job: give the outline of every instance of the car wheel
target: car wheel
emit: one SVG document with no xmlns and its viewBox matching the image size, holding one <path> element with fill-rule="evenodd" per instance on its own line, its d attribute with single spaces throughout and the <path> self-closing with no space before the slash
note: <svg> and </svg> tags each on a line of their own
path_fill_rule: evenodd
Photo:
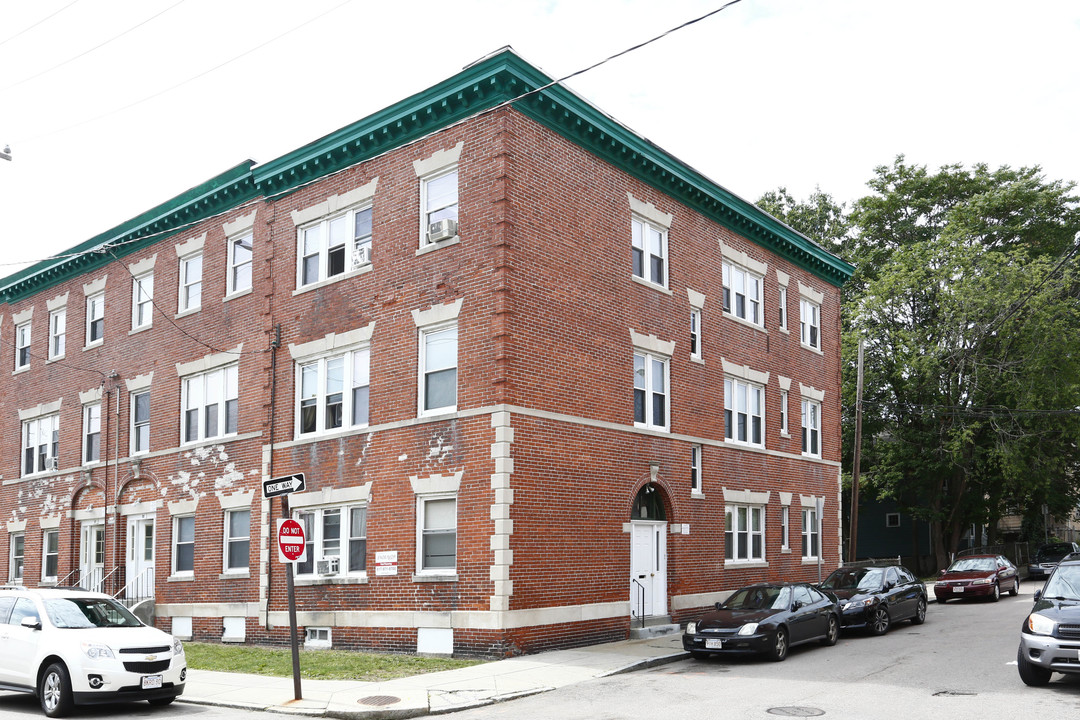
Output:
<svg viewBox="0 0 1080 720">
<path fill-rule="evenodd" d="M 1017 665 L 1019 674 L 1021 679 L 1026 685 L 1035 687 L 1047 685 L 1051 678 L 1052 671 L 1036 666 L 1026 659 L 1023 652 L 1023 646 L 1018 647 L 1017 656 Z"/>
<path fill-rule="evenodd" d="M 825 637 L 821 639 L 820 643 L 825 646 L 834 646 L 837 642 L 839 634 L 839 621 L 835 615 L 830 614 L 828 622 L 827 632 Z"/>
<path fill-rule="evenodd" d="M 708 659 L 710 654 L 702 651 L 695 651 L 690 652 L 691 656 L 696 660 L 704 660 Z"/>
<path fill-rule="evenodd" d="M 927 609 L 927 603 L 925 599 L 920 597 L 918 601 L 917 607 L 915 615 L 911 619 L 911 623 L 914 625 L 920 625 L 924 623 Z"/>
<path fill-rule="evenodd" d="M 874 610 L 869 625 L 869 629 L 871 634 L 879 636 L 885 634 L 888 630 L 890 623 L 889 613 L 883 604 L 879 604 Z"/>
<path fill-rule="evenodd" d="M 166 706 L 173 703 L 176 698 L 175 696 L 170 696 L 168 697 L 156 698 L 148 700 L 148 703 L 152 706 Z"/>
<path fill-rule="evenodd" d="M 786 657 L 788 652 L 788 636 L 785 627 L 779 627 L 776 631 L 772 649 L 768 652 L 769 659 L 775 662 L 783 661 Z"/>
<path fill-rule="evenodd" d="M 62 717 L 70 713 L 73 706 L 73 701 L 70 681 L 67 669 L 62 663 L 54 663 L 49 666 L 41 676 L 38 689 L 38 696 L 43 712 L 50 718 Z"/>
<path fill-rule="evenodd" d="M 998 602 L 1000 598 L 1000 587 L 999 583 L 995 582 L 992 589 L 990 597 L 990 602 Z"/>
<path fill-rule="evenodd" d="M 1019 587 L 1019 578 L 1015 576 L 1013 586 L 1011 590 L 1009 591 L 1010 595 L 1014 597 L 1018 595 Z"/>
</svg>

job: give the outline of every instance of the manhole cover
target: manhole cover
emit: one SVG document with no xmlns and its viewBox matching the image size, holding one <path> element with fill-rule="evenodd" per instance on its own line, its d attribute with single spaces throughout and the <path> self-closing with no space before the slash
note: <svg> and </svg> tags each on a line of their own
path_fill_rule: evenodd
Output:
<svg viewBox="0 0 1080 720">
<path fill-rule="evenodd" d="M 815 717 L 825 715 L 824 711 L 816 708 L 800 706 L 787 706 L 785 707 L 777 707 L 768 709 L 767 713 L 773 715 L 791 717 Z"/>
<path fill-rule="evenodd" d="M 370 696 L 359 699 L 358 703 L 371 706 L 385 706 L 400 702 L 400 698 L 398 697 L 386 695 L 379 695 L 375 696 Z"/>
</svg>

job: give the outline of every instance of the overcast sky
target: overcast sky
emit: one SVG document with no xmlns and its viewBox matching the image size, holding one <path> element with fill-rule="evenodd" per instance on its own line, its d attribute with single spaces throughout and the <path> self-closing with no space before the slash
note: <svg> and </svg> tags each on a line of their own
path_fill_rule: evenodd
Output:
<svg viewBox="0 0 1080 720">
<path fill-rule="evenodd" d="M 724 5 L 724 0 L 462 0 L 383 2 L 347 0 L 6 0 L 0 20 L 0 146 L 10 144 L 14 160 L 0 165 L 0 277 L 103 232 L 249 158 L 262 164 L 451 76 L 478 58 L 507 45 L 552 76 L 562 77 Z M 1049 179 L 1080 180 L 1080 3 L 1073 0 L 743 0 L 721 12 L 571 80 L 570 89 L 748 201 L 781 185 L 801 199 L 818 187 L 846 203 L 864 194 L 874 168 L 904 153 L 909 162 L 937 167 L 945 163 L 1041 166 Z"/>
</svg>

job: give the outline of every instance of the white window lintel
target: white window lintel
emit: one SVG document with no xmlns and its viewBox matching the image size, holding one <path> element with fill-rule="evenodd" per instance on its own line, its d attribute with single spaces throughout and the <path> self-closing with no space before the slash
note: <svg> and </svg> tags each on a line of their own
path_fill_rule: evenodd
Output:
<svg viewBox="0 0 1080 720">
<path fill-rule="evenodd" d="M 105 288 L 107 279 L 107 275 L 97 279 L 83 285 L 84 295 L 88 297 L 102 292 Z"/>
<path fill-rule="evenodd" d="M 800 494 L 800 503 L 803 508 L 816 509 L 818 500 L 817 496 L 808 496 Z"/>
<path fill-rule="evenodd" d="M 144 390 L 151 386 L 154 372 L 151 372 L 147 374 L 137 376 L 134 378 L 125 380 L 126 387 L 129 393 L 132 393 Z"/>
<path fill-rule="evenodd" d="M 639 333 L 631 328 L 630 332 L 632 345 L 636 348 L 646 351 L 670 357 L 674 356 L 676 341 L 663 341 L 659 339 L 654 335 L 647 335 Z"/>
<path fill-rule="evenodd" d="M 20 421 L 32 420 L 36 418 L 54 414 L 59 412 L 61 408 L 62 398 L 49 403 L 42 403 L 34 407 L 25 409 L 19 409 L 19 415 Z"/>
<path fill-rule="evenodd" d="M 459 141 L 454 147 L 438 151 L 426 159 L 414 160 L 413 165 L 417 177 L 422 178 L 458 164 L 463 147 L 463 142 Z"/>
<path fill-rule="evenodd" d="M 780 500 L 781 506 L 790 506 L 793 498 L 793 493 L 780 491 L 778 493 Z"/>
<path fill-rule="evenodd" d="M 459 489 L 463 471 L 459 471 L 451 475 L 434 474 L 426 477 L 410 476 L 410 484 L 415 495 L 425 495 L 457 493 Z"/>
<path fill-rule="evenodd" d="M 13 322 L 16 326 L 31 320 L 33 315 L 34 305 L 16 313 L 13 313 L 12 318 Z"/>
<path fill-rule="evenodd" d="M 692 308 L 702 310 L 706 299 L 705 295 L 687 287 L 688 301 Z"/>
<path fill-rule="evenodd" d="M 821 305 L 824 299 L 824 293 L 815 290 L 811 287 L 798 282 L 800 296 L 805 298 L 819 305 Z"/>
<path fill-rule="evenodd" d="M 8 533 L 21 533 L 25 531 L 26 524 L 26 520 L 7 521 L 6 525 Z"/>
<path fill-rule="evenodd" d="M 803 385 L 800 381 L 799 385 L 800 389 L 800 393 L 803 397 L 820 402 L 824 402 L 825 391 L 816 389 L 812 386 Z"/>
<path fill-rule="evenodd" d="M 254 490 L 240 490 L 227 495 L 221 490 L 215 492 L 218 498 L 222 509 L 226 510 L 247 508 L 251 507 Z"/>
<path fill-rule="evenodd" d="M 366 326 L 342 333 L 330 333 L 323 338 L 305 343 L 289 345 L 290 355 L 294 361 L 315 357 L 336 351 L 346 351 L 370 342 L 373 332 L 375 323 L 371 322 Z"/>
<path fill-rule="evenodd" d="M 198 496 L 187 500 L 171 501 L 168 502 L 168 508 L 170 516 L 178 516 L 191 515 L 196 512 L 198 503 Z"/>
<path fill-rule="evenodd" d="M 156 262 L 157 253 L 149 257 L 131 264 L 128 267 L 131 274 L 136 277 L 153 270 Z"/>
<path fill-rule="evenodd" d="M 778 375 L 777 378 L 780 389 L 784 391 L 790 391 L 792 379 L 787 377 Z"/>
<path fill-rule="evenodd" d="M 719 243 L 722 257 L 755 273 L 763 277 L 767 271 L 767 264 L 752 258 L 746 253 L 730 246 L 726 244 L 721 240 Z"/>
<path fill-rule="evenodd" d="M 771 491 L 758 492 L 747 490 L 733 490 L 726 487 L 722 487 L 725 502 L 730 503 L 748 505 L 766 505 L 770 502 Z"/>
<path fill-rule="evenodd" d="M 176 254 L 179 259 L 194 254 L 203 250 L 207 233 L 205 232 L 199 236 L 191 238 L 188 240 L 175 245 Z"/>
<path fill-rule="evenodd" d="M 56 515 L 52 516 L 39 518 L 40 527 L 44 530 L 56 529 L 60 527 L 61 521 L 61 515 Z"/>
<path fill-rule="evenodd" d="M 85 405 L 100 402 L 103 394 L 103 388 L 100 386 L 96 387 L 84 392 L 79 392 L 80 404 Z"/>
<path fill-rule="evenodd" d="M 234 349 L 230 351 L 208 355 L 196 360 L 185 363 L 175 363 L 178 376 L 183 377 L 200 373 L 226 366 L 237 361 L 243 347 L 243 342 Z"/>
<path fill-rule="evenodd" d="M 446 303 L 435 305 L 426 310 L 413 310 L 412 315 L 414 322 L 418 328 L 431 326 L 457 319 L 460 313 L 463 299 L 459 299 Z"/>
<path fill-rule="evenodd" d="M 248 215 L 239 217 L 231 222 L 227 222 L 222 225 L 223 231 L 228 239 L 241 234 L 252 229 L 257 215 L 258 210 L 257 208 Z"/>
<path fill-rule="evenodd" d="M 293 210 L 291 214 L 294 225 L 298 227 L 336 212 L 371 200 L 375 194 L 378 176 L 366 184 L 344 193 L 329 196 L 323 201 L 302 209 Z"/>
<path fill-rule="evenodd" d="M 289 496 L 289 508 L 293 510 L 319 506 L 341 505 L 370 502 L 372 481 L 363 484 L 344 488 L 325 488 L 321 490 L 294 494 Z"/>
<path fill-rule="evenodd" d="M 66 307 L 69 293 L 65 293 L 47 301 L 47 309 L 52 312 Z"/>
<path fill-rule="evenodd" d="M 633 213 L 656 225 L 660 226 L 666 231 L 670 229 L 673 219 L 673 215 L 659 210 L 652 203 L 639 200 L 635 198 L 628 192 L 627 194 L 630 207 Z"/>
<path fill-rule="evenodd" d="M 721 357 L 722 369 L 725 374 L 731 376 L 746 380 L 761 385 L 767 385 L 770 378 L 770 372 L 754 370 L 748 366 L 744 365 L 740 365 Z"/>
<path fill-rule="evenodd" d="M 777 268 L 776 274 L 778 285 L 785 288 L 790 284 L 790 276 L 786 273 L 778 269 Z"/>
</svg>

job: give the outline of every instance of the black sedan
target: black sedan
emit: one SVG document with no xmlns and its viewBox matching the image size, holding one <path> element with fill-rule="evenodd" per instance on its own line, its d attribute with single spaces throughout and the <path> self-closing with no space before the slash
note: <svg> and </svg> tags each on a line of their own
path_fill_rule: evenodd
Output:
<svg viewBox="0 0 1080 720">
<path fill-rule="evenodd" d="M 688 623 L 683 639 L 683 647 L 699 660 L 714 654 L 762 654 L 775 661 L 784 661 L 791 646 L 816 640 L 827 646 L 835 645 L 839 634 L 839 620 L 835 598 L 807 583 L 770 583 L 747 586 L 736 591 L 724 602 L 716 604 L 716 608 L 697 621 Z"/>
<path fill-rule="evenodd" d="M 821 588 L 839 597 L 841 625 L 845 628 L 864 628 L 873 635 L 883 635 L 892 623 L 910 619 L 913 624 L 922 624 L 925 619 L 927 604 L 927 592 L 925 584 L 902 566 L 842 567 L 836 570 L 821 584 Z"/>
</svg>

